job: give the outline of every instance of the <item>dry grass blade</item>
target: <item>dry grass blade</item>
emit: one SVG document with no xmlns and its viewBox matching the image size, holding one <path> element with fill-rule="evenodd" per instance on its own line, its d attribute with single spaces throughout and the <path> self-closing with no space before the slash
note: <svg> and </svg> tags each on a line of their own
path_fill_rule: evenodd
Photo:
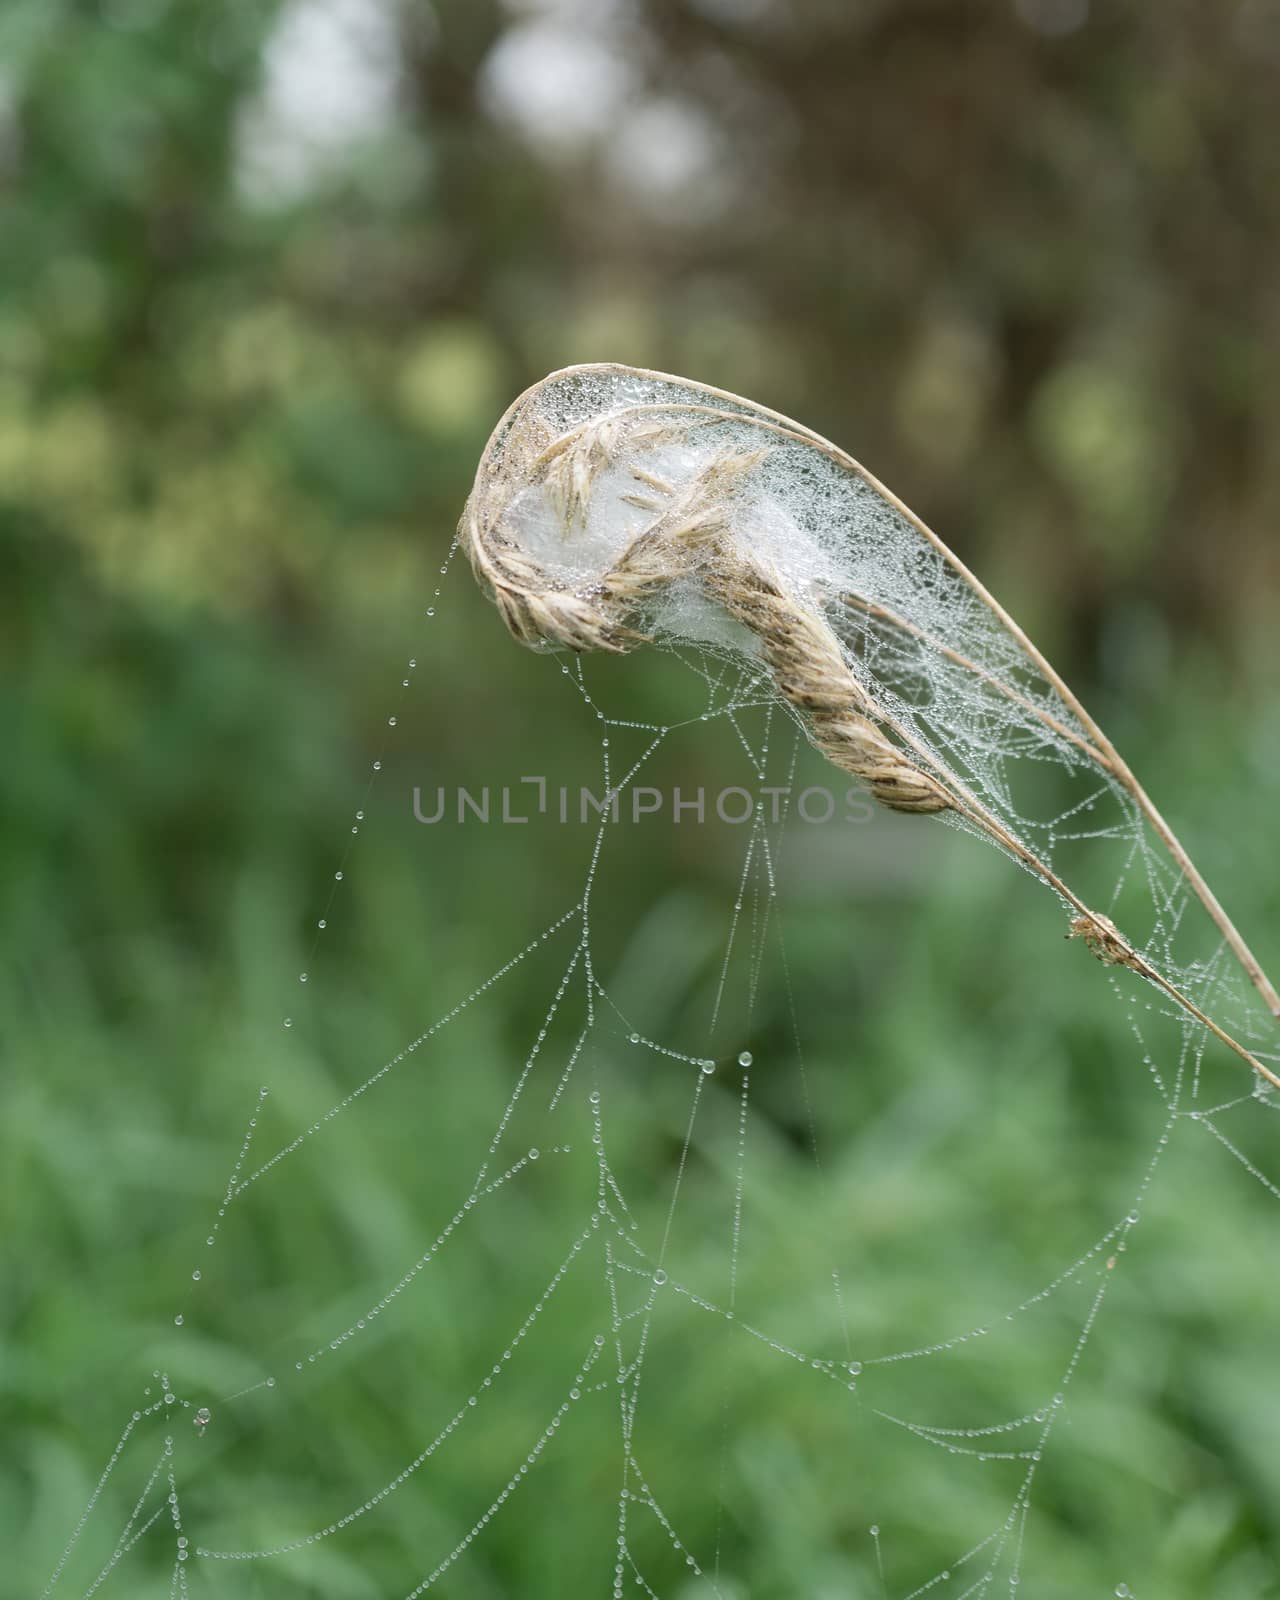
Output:
<svg viewBox="0 0 1280 1600">
<path fill-rule="evenodd" d="M 1070 930 L 1105 964 L 1122 966 L 1154 984 L 1277 1088 L 1280 1078 L 1210 1017 L 1106 916 L 1084 904 L 1041 850 L 1033 847 L 857 670 L 826 612 L 831 600 L 905 639 L 1008 708 L 1007 716 L 1083 756 L 1146 820 L 1274 1016 L 1280 1016 L 1280 996 L 1179 842 L 1119 754 L 1056 671 L 979 581 L 913 513 L 848 455 L 801 425 L 738 397 L 670 376 L 609 365 L 555 373 L 514 402 L 485 450 L 460 535 L 479 581 L 494 597 L 511 632 L 524 644 L 619 652 L 646 641 L 645 619 L 675 586 L 695 587 L 704 600 L 739 625 L 820 751 L 891 809 L 917 813 L 955 812 L 1051 887 L 1071 910 Z M 965 601 L 934 626 L 908 615 L 887 595 L 868 592 L 893 564 L 869 562 L 864 582 L 835 586 L 786 570 L 766 547 L 786 517 L 766 490 L 774 453 L 820 460 L 878 505 Z M 985 662 L 944 633 L 972 610 L 1002 643 Z M 557 433 L 549 397 L 578 384 L 595 404 Z M 1034 696 L 1010 678 L 1014 665 L 1039 685 Z M 548 519 L 560 532 L 548 542 Z"/>
</svg>

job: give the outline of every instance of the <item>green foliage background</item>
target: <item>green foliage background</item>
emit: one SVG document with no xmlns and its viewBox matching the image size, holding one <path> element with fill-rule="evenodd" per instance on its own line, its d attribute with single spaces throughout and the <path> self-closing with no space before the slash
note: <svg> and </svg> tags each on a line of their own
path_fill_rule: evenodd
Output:
<svg viewBox="0 0 1280 1600">
<path fill-rule="evenodd" d="M 409 819 L 413 783 L 591 782 L 595 729 L 550 662 L 521 656 L 460 571 L 432 596 L 479 450 L 506 400 L 550 368 L 594 358 L 657 366 L 755 396 L 843 442 L 943 532 L 1080 688 L 1274 972 L 1280 961 L 1276 663 L 1280 226 L 1274 131 L 1280 40 L 1268 5 L 642 0 L 581 8 L 450 0 L 336 8 L 387 55 L 380 116 L 283 180 L 304 136 L 270 113 L 301 11 L 266 0 L 9 0 L 0 17 L 0 915 L 4 930 L 0 1143 L 5 1243 L 0 1520 L 14 1594 L 39 1592 L 153 1366 L 196 1395 L 228 1394 L 383 1292 L 454 1207 L 559 975 L 532 959 L 321 1158 L 300 1157 L 230 1223 L 209 1297 L 180 1337 L 171 1317 L 260 1082 L 275 1089 L 261 1137 L 282 1143 L 531 939 L 579 894 L 589 845 L 583 829 L 425 832 Z M 778 1337 L 838 1357 L 828 1276 L 835 1249 L 857 1349 L 928 1343 L 1018 1303 L 1092 1242 L 1126 1204 L 1159 1119 L 1122 1007 L 1031 886 L 956 835 L 882 819 L 802 837 L 784 872 L 787 938 L 826 1176 L 816 1178 L 776 970 L 748 1017 L 742 974 L 731 979 L 738 1037 L 759 1059 L 741 1293 Z M 1280 1595 L 1277 1205 L 1218 1146 L 1177 1141 L 1037 1485 L 1023 1593 L 1239 1600 Z M 651 1353 L 644 1445 L 664 1504 L 727 1594 L 881 1596 L 868 1525 L 882 1527 L 889 1595 L 905 1595 L 988 1530 L 1015 1480 L 927 1448 L 707 1327 L 686 1307 Z M 187 1522 L 211 1543 L 276 1543 L 325 1524 L 412 1459 L 520 1322 L 580 1224 L 581 1168 L 545 1162 L 520 1196 L 497 1200 L 429 1293 L 317 1383 L 216 1418 L 198 1448 L 181 1418 Z M 190 1564 L 193 1593 L 402 1595 L 460 1539 L 547 1420 L 595 1310 L 587 1277 L 567 1283 L 500 1403 L 363 1525 L 273 1564 Z M 596 929 L 620 994 L 675 1041 L 704 1029 L 742 847 L 730 830 L 630 832 L 614 854 Z M 601 1405 L 566 1434 L 444 1585 L 456 1597 L 605 1592 L 613 1566 L 617 1420 Z M 1064 1290 L 1023 1333 L 889 1378 L 863 1405 L 965 1426 L 1040 1405 L 1085 1310 Z M 596 1063 L 621 1115 L 615 1149 L 647 1225 L 669 1195 L 688 1109 L 686 1079 L 648 1077 L 620 1044 Z M 733 1085 L 711 1085 L 682 1200 L 681 1275 L 724 1289 L 735 1142 Z M 305 1019 L 281 1035 L 320 900 L 377 754 L 387 758 Z M 698 686 L 672 663 L 641 657 L 598 676 L 614 714 L 665 723 L 698 712 Z M 735 782 L 732 745 L 710 732 L 671 753 L 668 782 Z M 165 1593 L 173 1552 L 162 1538 L 109 1580 L 119 1592 Z M 684 1565 L 639 1533 L 661 1593 L 683 1593 Z M 112 1548 L 93 1535 L 62 1582 L 82 1593 Z M 295 87 L 322 116 L 333 86 L 294 64 Z M 587 92 L 554 74 L 589 44 Z M 1262 1112 L 1249 1151 L 1272 1174 Z"/>
</svg>

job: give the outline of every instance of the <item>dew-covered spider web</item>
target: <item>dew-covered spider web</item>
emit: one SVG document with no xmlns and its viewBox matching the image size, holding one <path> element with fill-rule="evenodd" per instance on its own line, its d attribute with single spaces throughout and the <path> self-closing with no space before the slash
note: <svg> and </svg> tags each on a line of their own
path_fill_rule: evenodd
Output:
<svg viewBox="0 0 1280 1600">
<path fill-rule="evenodd" d="M 332 880 L 310 888 L 306 968 L 291 976 L 217 1195 L 167 1201 L 163 1221 L 185 1253 L 153 1352 L 97 1381 L 119 1395 L 119 1428 L 88 1501 L 70 1511 L 44 1594 L 387 1595 L 853 1596 L 873 1600 L 1176 1593 L 1168 1556 L 1225 1573 L 1221 1594 L 1267 1594 L 1267 1576 L 1231 1569 L 1228 1534 L 1177 1522 L 1196 1471 L 1220 1415 L 1252 1403 L 1229 1348 L 1211 1369 L 1179 1367 L 1173 1335 L 1273 1231 L 1280 1180 L 1271 1089 L 1169 991 L 1062 938 L 1074 909 L 966 815 L 892 816 L 810 748 L 808 727 L 748 634 L 709 600 L 697 562 L 630 620 L 654 640 L 622 658 L 519 651 L 450 553 L 386 712 L 385 736 L 336 831 Z M 1273 1020 L 1224 939 L 1088 727 L 971 588 L 881 493 L 796 433 L 768 429 L 743 406 L 637 375 L 595 372 L 551 382 L 509 418 L 496 442 L 497 510 L 566 595 L 587 594 L 644 529 L 690 503 L 715 462 L 753 457 L 735 483 L 730 534 L 826 621 L 903 748 L 925 753 L 1173 986 L 1266 1068 L 1280 1064 Z M 502 658 L 503 683 L 542 719 L 528 746 L 498 747 L 478 708 L 464 766 L 440 761 L 440 729 L 468 716 L 467 663 L 436 652 L 439 639 Z M 402 935 L 366 942 L 364 883 L 381 874 Z M 1275 1339 L 1274 1255 L 1259 1264 L 1248 1339 Z M 1240 1231 L 1207 1239 L 1196 1216 L 1204 1195 L 1228 1196 Z M 548 471 L 567 435 L 579 453 L 574 518 Z M 335 1022 L 325 998 L 339 984 L 362 995 L 361 1022 Z"/>
</svg>

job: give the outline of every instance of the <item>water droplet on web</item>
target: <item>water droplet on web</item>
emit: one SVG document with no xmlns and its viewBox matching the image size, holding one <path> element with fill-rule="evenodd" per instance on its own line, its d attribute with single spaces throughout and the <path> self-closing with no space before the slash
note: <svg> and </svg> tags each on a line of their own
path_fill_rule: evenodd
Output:
<svg viewBox="0 0 1280 1600">
<path fill-rule="evenodd" d="M 388 718 L 388 726 L 393 727 L 397 725 L 397 718 L 393 716 Z"/>
<path fill-rule="evenodd" d="M 290 1017 L 286 1017 L 283 1022 L 283 1026 L 286 1028 L 291 1028 L 293 1024 L 293 1019 Z"/>
<path fill-rule="evenodd" d="M 174 1316 L 174 1325 L 181 1327 L 184 1323 L 184 1316 L 180 1313 Z"/>
<path fill-rule="evenodd" d="M 664 1269 L 659 1268 L 654 1271 L 652 1276 L 652 1280 L 655 1285 L 660 1286 L 664 1285 L 668 1280 L 668 1275 Z"/>
<path fill-rule="evenodd" d="M 708 1075 L 715 1072 L 716 1065 L 715 1061 L 710 1059 L 704 1059 L 701 1063 L 701 1070 L 703 1074 Z"/>
<path fill-rule="evenodd" d="M 334 873 L 335 881 L 343 881 L 344 873 L 340 870 L 339 870 Z"/>
<path fill-rule="evenodd" d="M 379 760 L 373 762 L 372 766 L 374 771 L 380 771 L 383 763 Z"/>
<path fill-rule="evenodd" d="M 862 1372 L 863 1368 L 861 1361 L 850 1361 L 847 1365 L 847 1369 L 852 1375 L 857 1376 Z"/>
<path fill-rule="evenodd" d="M 322 918 L 317 922 L 317 927 L 322 930 L 326 928 L 327 924 L 327 919 Z"/>
<path fill-rule="evenodd" d="M 308 975 L 305 971 L 299 975 L 299 982 L 304 983 L 308 982 Z"/>
<path fill-rule="evenodd" d="M 1128 1584 L 1121 1583 L 1116 1586 L 1115 1593 L 1117 1600 L 1129 1600 L 1131 1593 Z"/>
<path fill-rule="evenodd" d="M 632 1044 L 636 1044 L 640 1043 L 641 1037 L 639 1033 L 633 1032 L 630 1036 L 630 1041 Z"/>
<path fill-rule="evenodd" d="M 750 1067 L 753 1063 L 753 1054 L 749 1051 L 742 1051 L 738 1057 L 738 1064 L 745 1068 Z"/>
<path fill-rule="evenodd" d="M 426 613 L 428 617 L 434 617 L 435 613 L 435 607 L 428 607 Z"/>
<path fill-rule="evenodd" d="M 537 1147 L 529 1149 L 528 1156 L 530 1160 L 535 1160 L 539 1159 L 540 1151 Z"/>
<path fill-rule="evenodd" d="M 200 1281 L 202 1276 L 200 1269 L 195 1269 L 191 1275 L 193 1281 Z"/>
</svg>

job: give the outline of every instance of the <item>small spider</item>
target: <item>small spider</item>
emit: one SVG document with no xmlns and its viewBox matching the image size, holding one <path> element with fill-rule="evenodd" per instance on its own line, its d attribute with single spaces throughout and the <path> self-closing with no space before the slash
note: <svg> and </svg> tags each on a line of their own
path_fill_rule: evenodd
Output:
<svg viewBox="0 0 1280 1600">
<path fill-rule="evenodd" d="M 1093 955 L 1105 965 L 1121 965 L 1141 972 L 1137 957 L 1113 921 L 1105 915 L 1090 912 L 1073 917 L 1067 938 L 1081 937 Z"/>
</svg>

